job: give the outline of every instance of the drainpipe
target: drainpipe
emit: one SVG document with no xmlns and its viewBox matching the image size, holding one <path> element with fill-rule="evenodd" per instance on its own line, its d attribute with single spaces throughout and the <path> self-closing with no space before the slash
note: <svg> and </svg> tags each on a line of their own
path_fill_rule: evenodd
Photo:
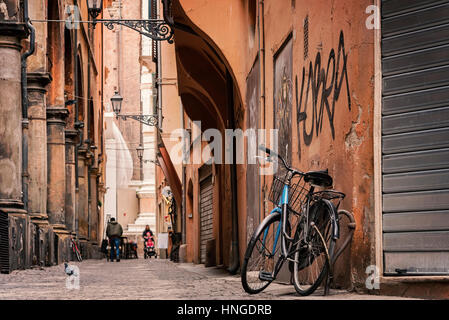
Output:
<svg viewBox="0 0 449 320">
<path fill-rule="evenodd" d="M 79 76 L 78 71 L 78 58 L 77 53 L 78 37 L 78 33 L 76 29 L 74 31 L 73 60 L 74 72 L 75 98 L 76 102 L 75 107 L 75 119 L 74 126 L 75 130 L 77 130 L 80 137 L 79 143 L 75 145 L 75 180 L 76 192 L 79 188 L 78 154 L 79 149 L 82 145 L 83 137 L 82 127 L 83 129 L 83 124 L 79 120 L 79 106 L 80 100 L 79 93 L 78 80 Z M 77 226 L 75 230 L 79 231 L 78 230 Z M 76 0 L 74 4 L 76 5 Z"/>
<path fill-rule="evenodd" d="M 90 133 L 93 128 L 91 128 L 91 113 L 90 115 L 91 109 L 92 100 L 91 93 L 91 78 L 90 80 L 91 74 L 91 61 L 88 53 L 88 60 L 87 81 L 87 95 L 88 99 L 87 122 L 87 130 L 88 134 L 86 142 L 87 142 L 87 152 L 90 153 L 91 157 L 89 160 L 88 169 L 87 179 L 88 189 L 88 239 L 91 240 L 91 224 L 92 206 L 91 187 L 92 189 L 91 182 L 91 177 L 92 165 L 95 159 L 95 154 L 91 150 L 90 146 L 95 142 L 90 140 Z"/>
<path fill-rule="evenodd" d="M 233 139 L 233 164 L 231 164 L 231 189 L 232 197 L 231 195 L 232 213 L 232 241 L 231 245 L 232 259 L 232 264 L 227 270 L 232 274 L 236 274 L 238 270 L 240 264 L 239 259 L 239 246 L 238 221 L 237 198 L 237 187 L 236 144 Z M 235 130 L 234 105 L 233 90 L 233 80 L 228 70 L 226 74 L 227 91 L 228 105 L 229 116 L 232 130 Z"/>
<path fill-rule="evenodd" d="M 258 31 L 259 60 L 259 74 L 260 98 L 260 109 L 263 110 L 263 121 L 262 128 L 265 129 L 266 127 L 265 120 L 266 116 L 266 112 L 265 108 L 266 106 L 265 93 L 265 45 L 264 22 L 264 0 L 259 0 L 258 11 L 258 21 L 257 25 Z M 265 175 L 263 175 L 263 185 L 262 189 L 263 199 L 263 208 L 262 215 L 264 218 L 266 209 L 265 194 L 265 190 L 266 184 Z M 259 178 L 259 203 L 261 203 L 260 198 L 260 175 Z M 260 210 L 259 212 L 259 218 L 260 216 Z M 260 112 L 259 115 L 260 118 Z"/>
<path fill-rule="evenodd" d="M 157 67 L 156 71 L 157 77 L 157 84 L 158 106 L 158 126 L 161 133 L 162 131 L 162 124 L 163 120 L 162 107 L 162 64 L 161 57 L 162 59 L 161 51 L 162 47 L 161 45 L 161 41 L 157 41 Z M 160 4 L 158 4 L 158 20 L 160 16 Z"/>
<path fill-rule="evenodd" d="M 23 201 L 25 210 L 28 210 L 28 127 L 29 123 L 28 118 L 28 104 L 27 81 L 27 58 L 33 54 L 35 50 L 35 29 L 32 25 L 30 21 L 28 10 L 28 0 L 24 1 L 24 17 L 28 31 L 30 32 L 30 46 L 28 51 L 24 53 L 21 57 L 21 80 L 22 102 L 22 128 L 23 132 L 22 143 L 22 181 Z"/>
<path fill-rule="evenodd" d="M 186 167 L 184 161 L 183 162 L 182 165 L 182 205 L 181 220 L 182 244 L 186 244 L 186 200 L 185 193 L 187 189 L 186 188 Z M 180 102 L 181 120 L 182 128 L 184 133 L 185 128 L 185 124 L 184 123 L 185 119 L 184 114 L 184 110 L 182 102 Z M 185 160 L 186 150 L 186 145 L 184 136 L 182 137 L 183 143 L 182 141 L 183 149 L 183 160 L 184 160 Z"/>
<path fill-rule="evenodd" d="M 118 29 L 116 34 L 117 50 L 117 91 L 121 93 L 122 85 L 122 70 L 121 66 L 122 58 L 122 30 L 123 30 L 122 26 L 119 26 L 119 29 Z M 121 0 L 119 0 L 119 9 L 118 11 L 119 15 L 119 19 L 122 19 L 122 4 Z"/>
</svg>

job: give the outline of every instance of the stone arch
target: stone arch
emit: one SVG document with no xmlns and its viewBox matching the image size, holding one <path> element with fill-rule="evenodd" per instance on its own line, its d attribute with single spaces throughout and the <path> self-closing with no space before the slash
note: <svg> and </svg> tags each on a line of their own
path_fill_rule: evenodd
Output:
<svg viewBox="0 0 449 320">
<path fill-rule="evenodd" d="M 92 146 L 94 143 L 95 145 L 95 120 L 94 103 L 92 97 L 89 97 L 88 104 L 88 115 L 87 119 L 88 123 L 87 122 L 88 137 L 87 137 L 90 141 Z"/>
<path fill-rule="evenodd" d="M 64 27 L 64 50 L 65 54 L 64 63 L 64 92 L 65 100 L 76 100 L 75 95 L 75 81 L 74 77 L 75 73 L 75 67 L 73 62 L 74 58 L 74 53 L 72 41 L 72 36 L 70 30 Z M 70 103 L 67 107 L 69 111 L 68 123 L 68 127 L 73 127 L 75 118 L 74 117 L 74 111 L 75 105 Z"/>
<path fill-rule="evenodd" d="M 84 87 L 83 79 L 84 79 L 83 75 L 82 60 L 80 53 L 79 52 L 77 56 L 76 67 L 76 79 L 75 94 L 77 102 L 77 111 L 78 109 L 77 119 L 74 120 L 84 122 L 85 118 L 84 107 L 85 106 Z"/>
</svg>

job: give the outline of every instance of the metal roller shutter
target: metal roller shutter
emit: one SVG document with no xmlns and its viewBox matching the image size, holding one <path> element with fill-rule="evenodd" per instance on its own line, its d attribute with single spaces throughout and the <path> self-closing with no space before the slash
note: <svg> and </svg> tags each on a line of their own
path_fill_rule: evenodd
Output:
<svg viewBox="0 0 449 320">
<path fill-rule="evenodd" d="M 425 0 L 382 0 L 382 61 L 383 83 L 382 128 L 383 228 L 384 271 L 387 275 L 410 274 L 449 274 L 449 1 Z"/>
<path fill-rule="evenodd" d="M 201 218 L 200 227 L 200 240 L 201 248 L 200 252 L 201 256 L 201 263 L 205 263 L 206 259 L 206 242 L 213 239 L 213 192 L 212 177 L 210 176 L 203 180 L 200 184 L 200 220 Z"/>
<path fill-rule="evenodd" d="M 0 273 L 10 273 L 9 250 L 9 224 L 8 215 L 6 212 L 0 211 Z"/>
</svg>

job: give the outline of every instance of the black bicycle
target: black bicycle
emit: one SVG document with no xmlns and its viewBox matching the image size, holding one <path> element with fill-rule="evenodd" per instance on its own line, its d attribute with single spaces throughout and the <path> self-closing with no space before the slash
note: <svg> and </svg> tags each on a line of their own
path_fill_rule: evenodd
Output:
<svg viewBox="0 0 449 320">
<path fill-rule="evenodd" d="M 333 181 L 327 170 L 322 171 L 302 172 L 289 166 L 283 158 L 264 146 L 259 146 L 261 150 L 268 154 L 268 161 L 279 159 L 282 166 L 280 174 L 274 177 L 269 196 L 269 200 L 274 203 L 275 207 L 256 229 L 251 238 L 246 251 L 242 268 L 241 278 L 243 287 L 246 292 L 253 294 L 261 292 L 277 277 L 285 262 L 288 261 L 288 267 L 291 274 L 291 281 L 299 295 L 311 295 L 321 283 L 329 270 L 333 255 L 336 241 L 339 237 L 338 207 L 345 194 L 337 191 L 325 189 L 332 186 Z M 315 191 L 316 186 L 325 190 Z"/>
</svg>

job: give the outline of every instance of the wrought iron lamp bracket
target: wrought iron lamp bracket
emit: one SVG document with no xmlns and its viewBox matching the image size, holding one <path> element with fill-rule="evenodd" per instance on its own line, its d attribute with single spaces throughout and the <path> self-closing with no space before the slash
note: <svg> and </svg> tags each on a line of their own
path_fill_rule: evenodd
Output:
<svg viewBox="0 0 449 320">
<path fill-rule="evenodd" d="M 141 161 L 144 163 L 152 163 L 157 166 L 161 166 L 158 160 L 145 160 L 147 159 Z"/>
<path fill-rule="evenodd" d="M 109 30 L 113 30 L 116 25 L 121 25 L 129 28 L 138 32 L 143 35 L 152 39 L 156 41 L 163 41 L 165 40 L 172 45 L 173 41 L 174 31 L 170 24 L 163 20 L 152 19 L 144 20 L 125 20 L 103 19 L 97 19 L 93 22 L 104 24 Z"/>
<path fill-rule="evenodd" d="M 117 118 L 120 118 L 124 120 L 127 120 L 128 118 L 136 120 L 146 125 L 151 126 L 157 126 L 158 124 L 158 120 L 157 116 L 151 115 L 117 115 Z"/>
</svg>

